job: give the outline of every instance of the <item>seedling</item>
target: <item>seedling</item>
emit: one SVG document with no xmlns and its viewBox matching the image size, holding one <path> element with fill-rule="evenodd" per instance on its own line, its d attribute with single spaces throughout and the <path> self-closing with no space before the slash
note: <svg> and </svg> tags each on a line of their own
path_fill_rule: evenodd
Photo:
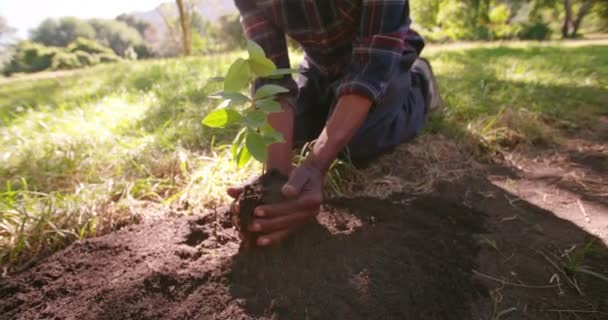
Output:
<svg viewBox="0 0 608 320">
<path fill-rule="evenodd" d="M 248 163 L 252 158 L 264 164 L 268 156 L 268 146 L 275 143 L 284 142 L 284 137 L 270 126 L 268 122 L 268 114 L 281 111 L 282 107 L 276 100 L 277 95 L 289 92 L 287 88 L 272 84 L 264 85 L 253 92 L 252 88 L 256 78 L 266 78 L 281 77 L 294 72 L 290 69 L 278 69 L 272 61 L 266 57 L 262 48 L 254 42 L 248 41 L 247 45 L 248 59 L 238 58 L 230 67 L 225 77 L 211 79 L 223 82 L 223 91 L 213 94 L 211 98 L 222 100 L 218 107 L 204 118 L 203 124 L 209 127 L 225 129 L 229 126 L 236 125 L 240 128 L 233 141 L 231 150 L 233 158 L 237 166 L 241 167 Z M 288 179 L 275 171 L 271 171 L 264 174 L 254 182 L 244 186 L 239 198 L 235 200 L 239 205 L 239 215 L 233 221 L 235 225 L 245 236 L 244 243 L 246 247 L 255 241 L 255 235 L 247 231 L 253 216 L 254 209 L 261 204 L 270 204 L 282 201 L 281 188 Z M 250 89 L 250 95 L 242 93 L 246 89 Z"/>
<path fill-rule="evenodd" d="M 241 167 L 248 163 L 252 158 L 265 164 L 268 146 L 274 143 L 284 142 L 284 137 L 273 129 L 268 123 L 267 118 L 270 113 L 281 111 L 281 106 L 276 100 L 276 95 L 290 92 L 287 88 L 272 84 L 264 85 L 249 95 L 241 93 L 248 88 L 252 88 L 255 78 L 275 78 L 294 72 L 290 69 L 278 69 L 272 61 L 266 57 L 262 48 L 253 41 L 248 41 L 247 50 L 249 55 L 248 59 L 238 58 L 231 65 L 225 77 L 212 78 L 211 81 L 223 81 L 223 91 L 213 94 L 210 98 L 222 100 L 218 107 L 206 116 L 203 120 L 203 124 L 209 127 L 224 129 L 232 125 L 238 125 L 240 129 L 232 142 L 232 154 L 237 166 Z"/>
</svg>

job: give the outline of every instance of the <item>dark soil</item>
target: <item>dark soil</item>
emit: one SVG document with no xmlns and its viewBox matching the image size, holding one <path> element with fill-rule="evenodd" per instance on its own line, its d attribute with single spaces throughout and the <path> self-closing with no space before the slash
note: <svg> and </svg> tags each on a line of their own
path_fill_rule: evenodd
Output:
<svg viewBox="0 0 608 320">
<path fill-rule="evenodd" d="M 248 227 L 251 223 L 254 213 L 255 208 L 261 205 L 278 203 L 284 200 L 281 190 L 282 186 L 287 182 L 287 178 L 276 170 L 271 170 L 252 182 L 244 186 L 239 198 L 235 200 L 238 204 L 239 208 L 239 213 L 234 225 L 244 234 L 243 245 L 246 247 L 253 247 L 257 239 L 256 235 L 248 231 Z"/>
<path fill-rule="evenodd" d="M 211 212 L 203 216 L 182 218 L 126 228 L 112 234 L 79 242 L 43 261 L 33 268 L 0 281 L 0 319 L 11 319 L 608 319 L 608 283 L 584 274 L 568 275 L 576 280 L 583 296 L 567 283 L 566 273 L 550 264 L 543 254 L 559 263 L 563 250 L 595 240 L 596 248 L 585 256 L 585 265 L 599 273 L 608 274 L 608 253 L 602 242 L 573 224 L 522 200 L 514 202 L 515 196 L 481 179 L 442 186 L 435 194 L 414 199 L 402 194 L 386 200 L 368 198 L 331 200 L 315 222 L 281 246 L 262 250 L 242 250 L 229 218 L 224 211 Z"/>
</svg>

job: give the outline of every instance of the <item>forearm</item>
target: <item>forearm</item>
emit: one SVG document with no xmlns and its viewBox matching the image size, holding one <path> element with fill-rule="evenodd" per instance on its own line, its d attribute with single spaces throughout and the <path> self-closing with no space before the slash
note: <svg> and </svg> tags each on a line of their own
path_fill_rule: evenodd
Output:
<svg viewBox="0 0 608 320">
<path fill-rule="evenodd" d="M 365 97 L 357 95 L 344 95 L 338 101 L 335 108 L 324 129 L 313 146 L 311 151 L 307 160 L 311 162 L 323 172 L 327 171 L 341 150 L 345 147 L 361 126 L 367 117 L 372 104 L 371 100 Z"/>
<path fill-rule="evenodd" d="M 269 124 L 277 131 L 282 134 L 284 138 L 284 142 L 270 145 L 268 151 L 268 159 L 266 164 L 268 169 L 278 169 L 283 175 L 288 176 L 291 170 L 292 162 L 293 131 L 294 125 L 294 111 L 293 107 L 287 98 L 279 98 L 278 100 L 282 106 L 282 111 L 270 114 L 268 118 Z"/>
</svg>

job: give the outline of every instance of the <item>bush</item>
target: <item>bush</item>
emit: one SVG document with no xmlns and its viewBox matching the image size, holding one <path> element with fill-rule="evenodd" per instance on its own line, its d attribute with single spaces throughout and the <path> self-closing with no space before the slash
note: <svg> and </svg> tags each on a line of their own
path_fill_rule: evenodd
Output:
<svg viewBox="0 0 608 320">
<path fill-rule="evenodd" d="M 61 51 L 61 49 L 53 47 L 49 47 L 36 43 L 24 41 L 17 45 L 15 52 L 9 64 L 5 70 L 5 74 L 9 75 L 13 73 L 24 72 L 36 72 L 46 70 L 51 66 L 54 55 Z"/>
<path fill-rule="evenodd" d="M 138 59 L 145 59 L 154 57 L 154 53 L 147 45 L 143 44 L 141 45 L 137 45 L 132 48 L 134 49 Z"/>
<path fill-rule="evenodd" d="M 112 53 L 113 54 L 102 54 L 98 55 L 99 58 L 101 63 L 111 63 L 121 61 L 120 57 Z"/>
<path fill-rule="evenodd" d="M 85 52 L 93 55 L 100 54 L 114 54 L 114 52 L 109 48 L 103 46 L 97 42 L 93 40 L 82 38 L 78 38 L 70 44 L 67 48 L 68 51 L 73 53 L 79 51 Z"/>
<path fill-rule="evenodd" d="M 92 55 L 86 52 L 82 51 L 77 51 L 73 54 L 75 54 L 79 61 L 82 66 L 92 66 L 100 63 L 100 57 L 96 55 Z"/>
<path fill-rule="evenodd" d="M 59 70 L 74 69 L 82 67 L 82 65 L 79 60 L 77 54 L 68 52 L 57 52 L 52 59 L 52 63 L 50 67 L 51 70 Z"/>
<path fill-rule="evenodd" d="M 551 30 L 548 25 L 544 22 L 540 21 L 535 22 L 522 24 L 519 31 L 517 35 L 520 39 L 529 40 L 545 40 L 549 38 L 551 34 Z"/>
</svg>

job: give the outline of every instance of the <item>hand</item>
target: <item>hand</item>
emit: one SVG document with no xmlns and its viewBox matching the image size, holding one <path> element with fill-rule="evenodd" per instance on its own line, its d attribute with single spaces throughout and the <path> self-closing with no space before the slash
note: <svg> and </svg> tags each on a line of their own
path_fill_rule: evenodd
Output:
<svg viewBox="0 0 608 320">
<path fill-rule="evenodd" d="M 324 172 L 311 163 L 305 163 L 293 170 L 288 181 L 281 190 L 287 200 L 277 204 L 258 206 L 254 212 L 254 219 L 249 227 L 249 231 L 259 233 L 257 240 L 257 245 L 262 246 L 266 246 L 278 243 L 283 240 L 304 224 L 313 219 L 318 213 L 323 200 L 322 187 L 323 189 Z M 239 195 L 242 189 L 237 187 L 228 189 L 228 194 L 235 198 Z M 233 215 L 238 214 L 238 206 L 233 206 L 232 211 Z"/>
<path fill-rule="evenodd" d="M 254 218 L 249 228 L 249 231 L 261 233 L 257 240 L 257 245 L 262 246 L 266 246 L 278 243 L 287 237 L 300 227 L 311 220 L 318 215 L 323 199 L 323 188 L 324 172 L 312 164 L 306 162 L 293 170 L 288 181 L 282 188 L 282 192 L 286 200 L 280 203 L 258 206 L 254 212 Z"/>
</svg>

